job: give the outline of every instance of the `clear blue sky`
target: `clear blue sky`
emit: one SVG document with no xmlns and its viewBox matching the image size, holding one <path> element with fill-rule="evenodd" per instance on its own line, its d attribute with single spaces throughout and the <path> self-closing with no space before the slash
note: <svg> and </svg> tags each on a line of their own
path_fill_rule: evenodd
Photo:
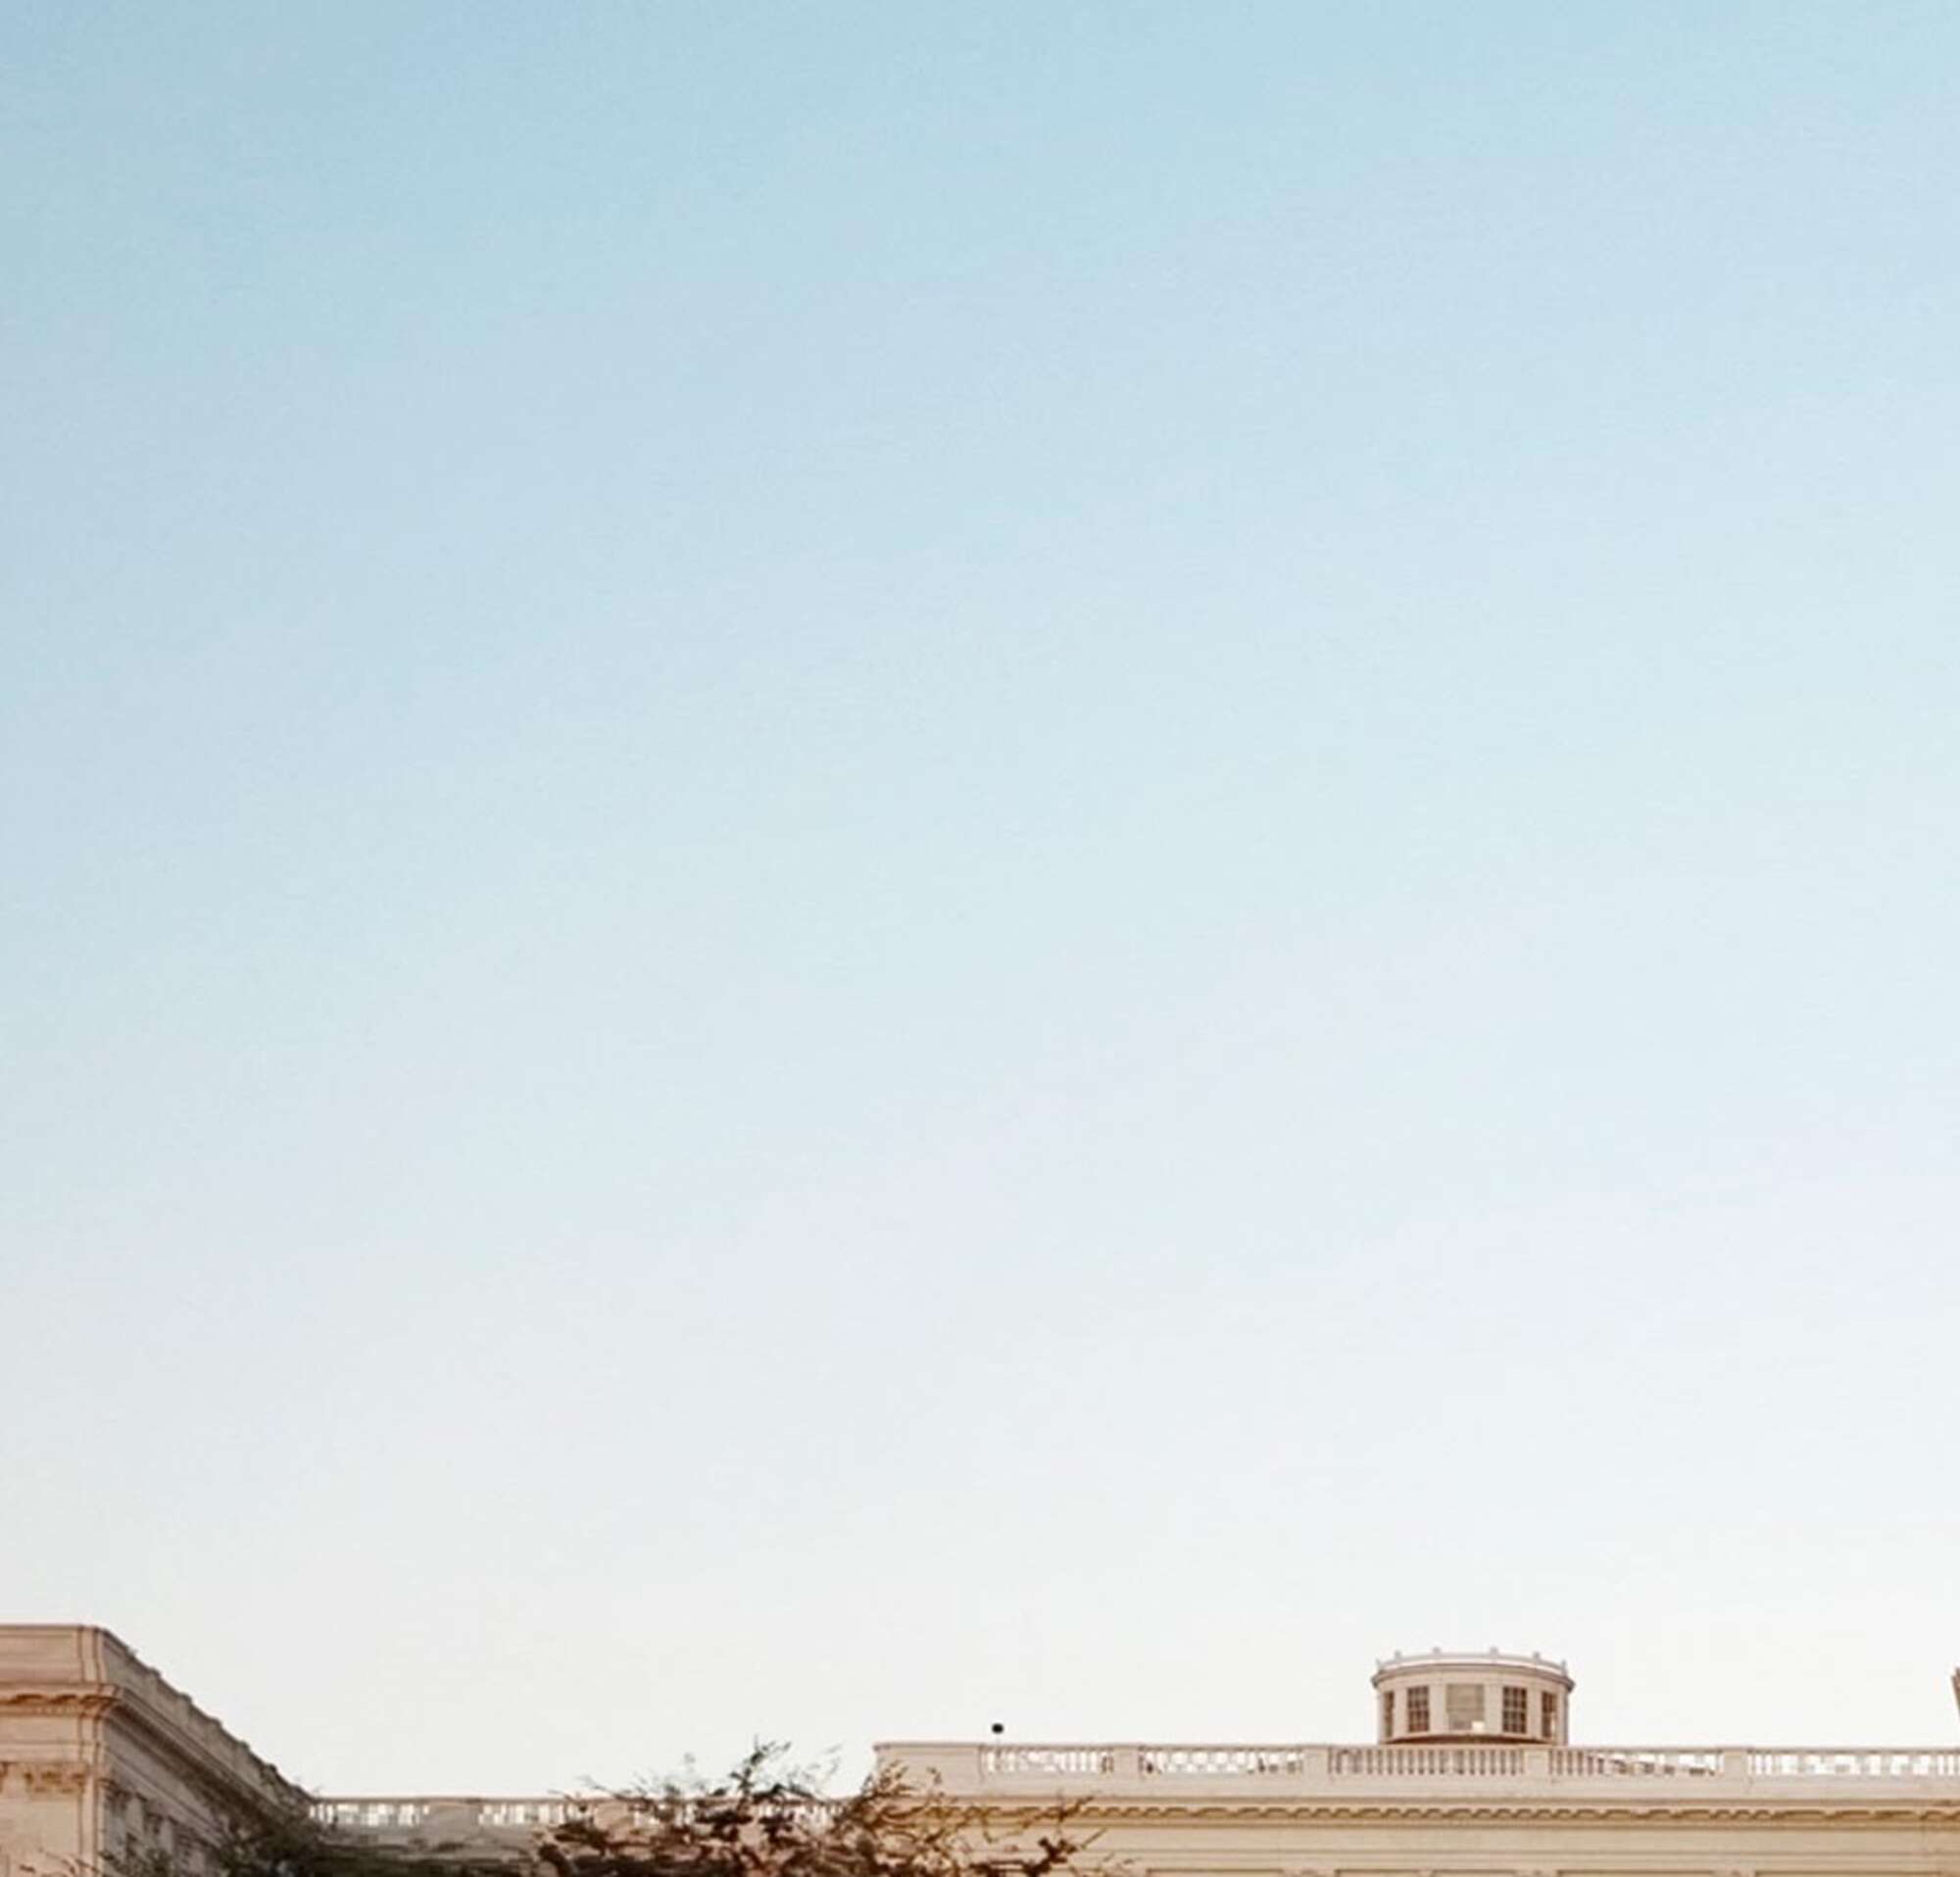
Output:
<svg viewBox="0 0 1960 1877">
<path fill-rule="evenodd" d="M 5 1060 L 0 1085 L 1 1616 L 104 1620 L 302 1779 L 330 1788 L 548 1789 L 787 1733 L 809 1748 L 948 1731 L 1250 1739 L 1364 1736 L 1373 1656 L 1441 1642 L 1569 1655 L 1592 1738 L 1950 1739 L 1959 1267 L 1960 12 L 1947 4 L 131 5 L 24 3 L 0 20 L 0 564 Z"/>
</svg>

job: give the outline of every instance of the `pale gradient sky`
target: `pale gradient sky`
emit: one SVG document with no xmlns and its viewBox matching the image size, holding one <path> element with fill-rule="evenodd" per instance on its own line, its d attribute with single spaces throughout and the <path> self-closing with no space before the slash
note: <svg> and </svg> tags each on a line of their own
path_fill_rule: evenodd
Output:
<svg viewBox="0 0 1960 1877">
<path fill-rule="evenodd" d="M 0 1617 L 103 1620 L 296 1776 L 324 1789 L 540 1790 L 730 1754 L 759 1730 L 817 1749 L 908 1734 L 1284 1739 L 1365 1736 L 1377 1653 L 1492 1642 L 1572 1658 L 1576 1731 L 1595 1739 L 1951 1740 L 1960 1630 L 1960 9 L 1939 3 L 1589 4 L 122 4 L 19 0 L 0 16 L 0 557 L 5 1072 L 0 1082 Z"/>
</svg>

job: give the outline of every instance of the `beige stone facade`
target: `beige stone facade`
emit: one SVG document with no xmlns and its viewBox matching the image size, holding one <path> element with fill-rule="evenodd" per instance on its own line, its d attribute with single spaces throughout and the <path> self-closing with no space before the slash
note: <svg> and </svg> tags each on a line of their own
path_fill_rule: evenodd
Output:
<svg viewBox="0 0 1960 1877">
<path fill-rule="evenodd" d="M 98 1871 L 127 1853 L 163 1849 L 193 1874 L 205 1866 L 225 1820 L 307 1803 L 304 1795 L 105 1630 L 93 1626 L 0 1625 L 0 1877 L 60 1877 L 65 1871 Z"/>
<path fill-rule="evenodd" d="M 1573 1681 L 1561 1662 L 1493 1651 L 1392 1657 L 1377 1666 L 1374 1743 L 1233 1744 L 912 1742 L 881 1744 L 878 1759 L 1007 1822 L 1031 1820 L 1065 1801 L 1098 1850 L 1140 1877 L 1960 1877 L 1960 1747 L 1574 1746 L 1569 1731 Z"/>
<path fill-rule="evenodd" d="M 1374 1675 L 1374 1741 L 1351 1744 L 894 1742 L 877 1747 L 879 1760 L 978 1808 L 1007 1837 L 1036 1828 L 1064 1801 L 1097 1852 L 1135 1877 L 1960 1877 L 1960 1747 L 1585 1746 L 1571 1740 L 1572 1679 L 1562 1662 L 1491 1651 L 1389 1657 Z M 0 1627 L 0 1877 L 56 1877 L 125 1849 L 175 1848 L 194 1873 L 224 1816 L 303 1803 L 338 1827 L 411 1845 L 520 1846 L 577 1805 L 564 1797 L 405 1796 L 309 1799 L 99 1628 Z"/>
</svg>

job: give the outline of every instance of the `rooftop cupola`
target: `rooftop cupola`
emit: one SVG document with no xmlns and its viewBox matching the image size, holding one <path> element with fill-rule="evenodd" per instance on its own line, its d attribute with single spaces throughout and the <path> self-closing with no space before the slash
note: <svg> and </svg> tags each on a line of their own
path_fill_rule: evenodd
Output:
<svg viewBox="0 0 1960 1877">
<path fill-rule="evenodd" d="M 1440 1651 L 1411 1655 L 1397 1655 L 1380 1662 L 1372 1679 L 1377 1698 L 1378 1739 L 1385 1744 L 1482 1740 L 1564 1744 L 1568 1741 L 1569 1698 L 1575 1684 L 1564 1665 L 1537 1655 L 1519 1655 L 1494 1650 L 1482 1653 Z"/>
</svg>

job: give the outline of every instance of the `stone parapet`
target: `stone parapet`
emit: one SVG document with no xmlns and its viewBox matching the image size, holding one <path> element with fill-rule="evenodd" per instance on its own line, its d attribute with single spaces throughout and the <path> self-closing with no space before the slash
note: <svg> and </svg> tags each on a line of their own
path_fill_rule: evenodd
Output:
<svg viewBox="0 0 1960 1877">
<path fill-rule="evenodd" d="M 875 1748 L 879 1765 L 954 1797 L 980 1801 L 1033 1799 L 1064 1792 L 1079 1801 L 1191 1798 L 1252 1803 L 1324 1801 L 1341 1805 L 1373 1796 L 1404 1801 L 1416 1795 L 1442 1803 L 1473 1799 L 1609 1800 L 1649 1793 L 1691 1803 L 1723 1804 L 1740 1801 L 1845 1805 L 1925 1801 L 1960 1805 L 1960 1747 L 1555 1746 L 1543 1744 L 1158 1743 L 1010 1743 L 997 1742 L 889 1742 Z"/>
</svg>

